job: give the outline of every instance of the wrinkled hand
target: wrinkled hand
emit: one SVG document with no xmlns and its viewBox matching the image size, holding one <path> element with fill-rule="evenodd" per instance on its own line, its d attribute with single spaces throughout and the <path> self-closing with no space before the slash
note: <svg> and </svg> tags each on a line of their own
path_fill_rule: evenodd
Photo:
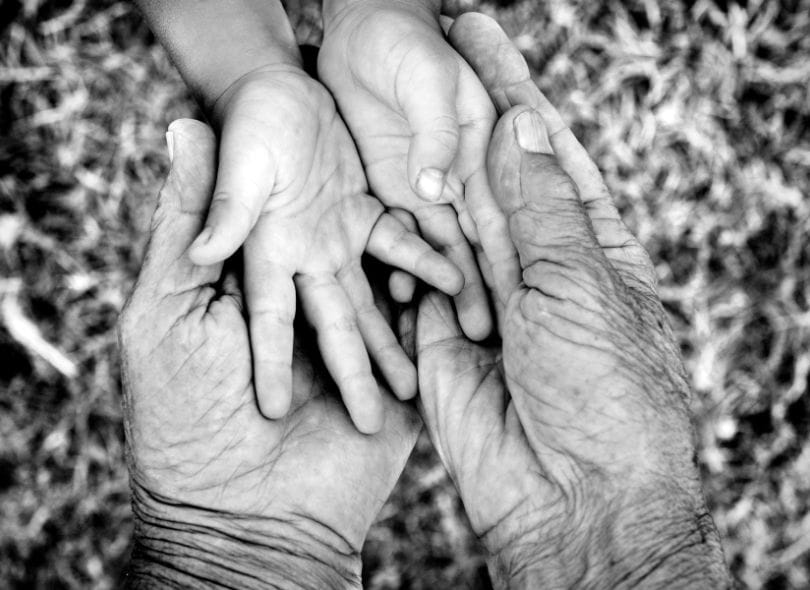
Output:
<svg viewBox="0 0 810 590">
<path fill-rule="evenodd" d="M 520 105 L 508 111 L 498 122 L 489 151 L 489 175 L 497 198 L 509 221 L 509 231 L 519 254 L 523 280 L 514 286 L 505 311 L 502 346 L 480 347 L 464 337 L 444 296 L 432 295 L 421 304 L 417 326 L 418 369 L 423 415 L 429 432 L 459 490 L 473 527 L 491 554 L 492 578 L 511 587 L 631 587 L 642 582 L 647 587 L 720 587 L 727 583 L 718 536 L 704 503 L 694 453 L 688 401 L 691 392 L 656 289 L 653 268 L 643 248 L 624 226 L 595 166 L 568 129 L 559 126 L 549 139 L 550 124 L 561 124 L 558 114 L 545 109 L 543 118 L 532 108 Z M 477 14 L 459 17 L 449 37 L 487 83 L 494 97 L 505 96 L 517 81 L 527 93 L 530 79 L 496 78 L 487 74 L 520 71 L 521 57 L 492 20 Z M 534 86 L 535 104 L 540 102 L 539 92 Z"/>
<path fill-rule="evenodd" d="M 257 396 L 261 411 L 271 419 L 285 416 L 291 403 L 291 362 L 297 291 L 305 315 L 316 329 L 322 355 L 358 428 L 365 433 L 377 432 L 383 425 L 382 403 L 377 383 L 373 377 L 367 349 L 398 398 L 407 399 L 416 394 L 415 370 L 374 303 L 360 260 L 364 251 L 391 265 L 403 268 L 448 293 L 456 294 L 464 282 L 458 270 L 392 216 L 384 213 L 382 203 L 366 194 L 367 185 L 354 145 L 326 89 L 300 69 L 289 66 L 266 66 L 243 76 L 224 93 L 213 109 L 222 129 L 216 187 L 205 229 L 191 247 L 191 259 L 198 264 L 213 264 L 232 254 L 247 237 L 244 249 L 246 293 Z"/>
<path fill-rule="evenodd" d="M 296 346 L 292 374 L 293 396 L 291 412 L 283 420 L 267 421 L 255 407 L 249 340 L 235 278 L 221 279 L 223 265 L 195 266 L 186 250 L 202 226 L 212 194 L 216 143 L 212 132 L 200 122 L 185 120 L 171 125 L 175 153 L 171 172 L 160 197 L 147 254 L 136 288 L 120 320 L 126 435 L 136 522 L 136 546 L 130 575 L 135 587 L 155 587 L 169 579 L 182 579 L 186 587 L 201 587 L 209 580 L 232 580 L 232 587 L 280 586 L 313 588 L 359 586 L 360 550 L 371 523 L 399 477 L 421 426 L 414 411 L 387 394 L 382 397 L 387 419 L 385 431 L 370 437 L 356 431 L 323 371 L 302 348 Z"/>
<path fill-rule="evenodd" d="M 465 275 L 465 286 L 455 301 L 462 329 L 471 339 L 485 338 L 493 328 L 487 297 L 471 242 L 484 250 L 479 262 L 486 273 L 492 260 L 515 258 L 510 243 L 505 238 L 504 222 L 492 198 L 486 174 L 486 150 L 495 116 L 493 105 L 471 68 L 444 39 L 438 20 L 438 12 L 430 9 L 431 2 L 409 2 L 382 0 L 360 0 L 325 14 L 324 40 L 319 59 L 319 75 L 332 92 L 358 146 L 371 189 L 385 205 L 412 213 L 425 240 L 447 255 Z M 393 293 L 400 299 L 408 299 L 411 293 L 402 293 Z"/>
</svg>

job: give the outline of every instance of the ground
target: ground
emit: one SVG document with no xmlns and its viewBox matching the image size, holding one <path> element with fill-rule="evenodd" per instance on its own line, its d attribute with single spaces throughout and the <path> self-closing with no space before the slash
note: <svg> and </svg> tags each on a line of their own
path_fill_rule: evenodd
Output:
<svg viewBox="0 0 810 590">
<path fill-rule="evenodd" d="M 656 262 L 665 302 L 693 379 L 701 464 L 710 507 L 725 542 L 726 559 L 743 587 L 801 588 L 810 586 L 810 395 L 810 244 L 807 239 L 810 208 L 810 0 L 627 1 L 555 0 L 487 3 L 455 1 L 455 9 L 478 8 L 498 18 L 530 61 L 539 82 L 594 156 L 626 217 Z M 128 554 L 132 526 L 123 453 L 119 373 L 113 325 L 137 272 L 154 196 L 168 167 L 162 133 L 173 118 L 201 115 L 166 57 L 129 3 L 98 0 L 4 1 L 0 25 L 0 587 L 109 588 L 116 586 Z M 480 547 L 469 532 L 458 498 L 426 440 L 421 441 L 391 501 L 385 506 L 363 552 L 367 588 L 486 588 L 488 584 Z M 296 20 L 302 40 L 317 37 L 309 2 L 290 2 L 303 12 Z"/>
</svg>

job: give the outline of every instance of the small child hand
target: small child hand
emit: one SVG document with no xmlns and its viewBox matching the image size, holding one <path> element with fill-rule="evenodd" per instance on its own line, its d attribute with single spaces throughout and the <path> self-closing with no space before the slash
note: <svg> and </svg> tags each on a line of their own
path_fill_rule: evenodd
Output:
<svg viewBox="0 0 810 590">
<path fill-rule="evenodd" d="M 422 6 L 373 0 L 349 4 L 325 18 L 325 36 L 319 59 L 319 75 L 332 92 L 357 144 L 371 189 L 386 206 L 403 209 L 413 214 L 425 239 L 449 257 L 465 275 L 465 287 L 455 300 L 461 326 L 468 338 L 484 339 L 493 329 L 489 306 L 478 264 L 487 273 L 490 261 L 516 258 L 503 218 L 491 194 L 485 166 L 487 149 L 495 117 L 494 106 L 472 70 L 444 39 L 436 15 Z M 484 249 L 477 261 L 471 243 Z M 512 274 L 519 272 L 516 263 L 510 266 Z M 489 277 L 497 285 L 502 277 Z"/>
<path fill-rule="evenodd" d="M 370 288 L 360 263 L 364 250 L 387 263 L 407 270 L 443 291 L 456 294 L 464 282 L 458 269 L 388 213 L 378 200 L 367 195 L 365 177 L 355 147 L 326 89 L 299 69 L 285 66 L 261 68 L 242 77 L 218 101 L 214 114 L 221 123 L 220 157 L 215 192 L 205 228 L 192 246 L 188 254 L 198 264 L 220 263 L 244 242 L 245 285 L 257 397 L 262 414 L 275 419 L 286 414 L 291 404 L 291 367 L 296 291 L 308 320 L 315 327 L 323 359 L 340 390 L 353 421 L 361 432 L 376 432 L 382 425 L 382 402 L 368 357 L 369 352 L 398 398 L 406 399 L 416 394 L 416 370 L 399 345 L 391 329 L 374 304 Z"/>
</svg>

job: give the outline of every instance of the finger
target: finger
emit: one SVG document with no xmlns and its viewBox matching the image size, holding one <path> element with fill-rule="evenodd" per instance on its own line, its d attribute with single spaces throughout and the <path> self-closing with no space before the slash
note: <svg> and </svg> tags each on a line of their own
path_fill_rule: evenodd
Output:
<svg viewBox="0 0 810 590">
<path fill-rule="evenodd" d="M 445 35 L 448 34 L 454 22 L 454 18 L 446 15 L 440 15 L 439 23 Z"/>
<path fill-rule="evenodd" d="M 484 170 L 479 170 L 468 180 L 465 192 L 473 218 L 477 227 L 481 245 L 488 269 L 489 275 L 488 283 L 499 307 L 505 306 L 509 296 L 520 283 L 520 266 L 515 248 L 510 236 L 506 217 L 492 194 L 489 180 Z"/>
<path fill-rule="evenodd" d="M 296 306 L 296 293 L 291 271 L 272 261 L 267 260 L 257 241 L 248 239 L 245 250 L 245 286 L 253 364 L 255 391 L 260 412 L 267 418 L 278 419 L 288 414 L 292 397 L 292 364 L 294 335 L 293 324 Z"/>
<path fill-rule="evenodd" d="M 520 282 L 520 270 L 515 250 L 508 232 L 506 219 L 492 194 L 486 170 L 487 153 L 496 119 L 495 111 L 483 87 L 473 71 L 465 64 L 462 68 L 460 79 L 460 93 L 462 97 L 458 111 L 465 124 L 462 128 L 459 153 L 455 167 L 459 169 L 465 180 L 464 199 L 472 221 L 477 230 L 478 241 L 473 243 L 482 248 L 492 271 L 490 288 L 499 307 L 506 304 L 506 298 Z"/>
<path fill-rule="evenodd" d="M 345 269 L 339 276 L 339 280 L 355 310 L 359 329 L 367 350 L 381 371 L 393 393 L 401 400 L 411 399 L 417 393 L 416 369 L 400 345 L 392 329 L 375 304 L 373 293 L 359 262 Z"/>
<path fill-rule="evenodd" d="M 388 287 L 391 298 L 396 302 L 402 304 L 407 304 L 411 302 L 415 294 L 416 286 L 415 277 L 406 272 L 394 269 L 390 274 L 388 282 Z"/>
<path fill-rule="evenodd" d="M 598 242 L 607 257 L 616 269 L 622 273 L 623 278 L 637 281 L 654 291 L 657 279 L 654 267 L 645 249 L 624 223 L 598 168 L 584 148 L 568 128 L 563 128 L 550 138 L 550 142 L 561 168 L 571 177 L 578 189 Z"/>
<path fill-rule="evenodd" d="M 453 59 L 437 60 L 435 55 L 426 55 L 421 58 L 411 60 L 415 67 L 407 68 L 397 79 L 398 88 L 401 88 L 401 104 L 412 133 L 412 138 L 408 156 L 408 177 L 412 188 L 419 197 L 428 201 L 437 201 L 442 198 L 447 174 L 454 160 L 458 146 L 459 126 L 456 110 L 456 100 L 458 65 Z"/>
<path fill-rule="evenodd" d="M 216 141 L 212 130 L 202 122 L 188 119 L 182 119 L 171 123 L 167 133 L 167 141 L 172 162 L 171 170 L 160 193 L 151 226 L 151 232 L 138 282 L 139 288 L 149 286 L 157 291 L 159 296 L 192 291 L 202 285 L 217 281 L 221 272 L 221 265 L 197 266 L 188 258 L 187 249 L 201 228 L 210 203 L 214 180 L 214 169 L 216 158 Z"/>
<path fill-rule="evenodd" d="M 318 343 L 326 367 L 338 386 L 352 420 L 359 431 L 366 434 L 376 433 L 382 428 L 384 420 L 382 396 L 371 371 L 371 366 L 352 305 L 343 289 L 334 277 L 299 275 L 296 280 L 304 312 L 318 334 Z"/>
<path fill-rule="evenodd" d="M 415 277 L 409 273 L 395 269 L 391 273 L 389 279 L 389 292 L 394 301 L 404 304 L 409 303 L 413 298 L 417 286 Z M 396 208 L 392 208 L 387 211 L 402 223 L 407 229 L 413 233 L 418 233 L 418 227 L 416 222 L 411 213 L 403 209 Z"/>
<path fill-rule="evenodd" d="M 574 183 L 560 167 L 555 158 L 540 114 L 528 107 L 521 106 L 508 111 L 501 119 L 496 127 L 489 153 L 489 174 L 495 195 L 509 220 L 510 233 L 519 255 L 523 281 L 527 285 L 556 300 L 578 299 L 582 294 L 581 285 L 608 280 L 610 266 L 597 242 Z M 600 272 L 604 270 L 604 276 L 594 276 Z"/>
<path fill-rule="evenodd" d="M 493 269 L 488 258 L 482 249 L 476 249 L 475 253 L 477 261 L 484 283 L 492 296 L 492 310 L 498 335 L 502 335 L 502 322 L 506 306 L 508 299 L 502 299 L 497 294 Z M 520 268 L 517 259 L 517 255 L 515 252 L 514 257 L 514 263 L 517 268 L 517 273 L 518 280 L 514 285 L 513 289 L 519 287 Z M 507 228 L 505 228 L 506 235 L 509 236 Z M 511 244 L 511 236 L 509 239 Z"/>
<path fill-rule="evenodd" d="M 530 106 L 539 112 L 545 124 L 551 145 L 561 167 L 574 181 L 593 225 L 594 232 L 608 259 L 627 276 L 633 276 L 653 289 L 656 281 L 654 268 L 645 250 L 624 224 L 596 165 L 565 123 L 561 116 L 532 80 L 529 68 L 524 58 L 495 20 L 481 13 L 467 13 L 458 18 L 451 29 L 449 37 L 454 46 L 472 66 L 492 97 L 501 113 L 521 103 Z"/>
<path fill-rule="evenodd" d="M 450 301 L 447 297 L 434 293 L 430 293 L 425 296 L 420 303 L 417 317 L 416 330 L 416 352 L 418 358 L 433 347 L 449 344 L 454 340 L 464 338 L 462 330 L 456 318 Z"/>
<path fill-rule="evenodd" d="M 449 206 L 438 206 L 422 209 L 417 215 L 417 220 L 425 239 L 447 257 L 464 275 L 464 287 L 454 298 L 460 324 L 466 336 L 473 340 L 482 340 L 491 334 L 493 324 L 487 294 L 471 247 L 465 238 L 459 226 L 454 210 Z"/>
<path fill-rule="evenodd" d="M 254 122 L 237 118 L 223 126 L 220 147 L 216 187 L 205 227 L 193 244 L 189 254 L 197 264 L 209 264 L 224 260 L 230 256 L 242 245 L 261 214 L 263 205 L 270 196 L 274 185 L 275 163 L 266 139 L 256 131 Z"/>
<path fill-rule="evenodd" d="M 533 85 L 530 71 L 523 57 L 503 30 L 494 19 L 481 13 L 471 12 L 458 16 L 448 34 L 448 40 L 473 68 L 479 79 L 489 92 L 495 105 L 502 114 L 512 106 L 506 96 L 506 90 L 522 85 Z"/>
<path fill-rule="evenodd" d="M 442 408 L 452 404 L 452 398 L 462 397 L 461 403 L 466 406 L 468 402 L 467 392 L 459 389 L 455 383 L 448 389 L 448 382 L 453 382 L 458 378 L 458 373 L 455 369 L 458 352 L 465 339 L 450 302 L 446 296 L 434 292 L 426 295 L 420 302 L 417 316 L 415 340 L 417 360 L 419 368 L 419 407 L 433 440 L 442 440 L 437 431 Z"/>
<path fill-rule="evenodd" d="M 417 306 L 408 306 L 402 310 L 398 318 L 398 338 L 403 349 L 409 357 L 415 361 L 416 357 L 416 332 Z"/>
<path fill-rule="evenodd" d="M 367 253 L 388 264 L 406 271 L 449 295 L 458 294 L 464 285 L 464 277 L 459 269 L 449 260 L 437 252 L 426 242 L 416 234 L 410 231 L 397 219 L 387 213 L 380 216 L 372 230 L 366 249 Z"/>
</svg>

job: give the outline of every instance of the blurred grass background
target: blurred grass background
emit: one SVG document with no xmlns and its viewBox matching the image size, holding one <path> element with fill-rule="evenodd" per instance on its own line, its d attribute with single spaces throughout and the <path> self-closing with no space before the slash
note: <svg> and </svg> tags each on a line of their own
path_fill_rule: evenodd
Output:
<svg viewBox="0 0 810 590">
<path fill-rule="evenodd" d="M 587 1 L 557 0 L 485 3 L 456 0 L 455 10 L 478 9 L 496 16 L 528 58 L 543 89 L 558 106 L 601 167 L 627 219 L 652 254 L 661 278 L 661 294 L 672 317 L 696 389 L 700 456 L 710 506 L 725 541 L 727 561 L 740 584 L 752 588 L 810 588 L 810 398 L 807 393 L 810 364 L 810 245 L 807 240 L 810 178 L 810 0 Z M 132 527 L 122 446 L 119 373 L 113 325 L 135 277 L 155 194 L 167 169 L 163 132 L 173 118 L 200 115 L 175 71 L 130 3 L 99 0 L 3 0 L 0 12 L 0 588 L 108 588 L 116 586 L 126 561 Z M 371 588 L 486 588 L 488 584 L 480 549 L 469 532 L 458 498 L 426 441 L 422 439 L 392 499 L 383 510 L 364 551 L 366 584 Z M 317 9 L 307 1 L 290 2 L 301 40 L 317 38 Z"/>
</svg>

